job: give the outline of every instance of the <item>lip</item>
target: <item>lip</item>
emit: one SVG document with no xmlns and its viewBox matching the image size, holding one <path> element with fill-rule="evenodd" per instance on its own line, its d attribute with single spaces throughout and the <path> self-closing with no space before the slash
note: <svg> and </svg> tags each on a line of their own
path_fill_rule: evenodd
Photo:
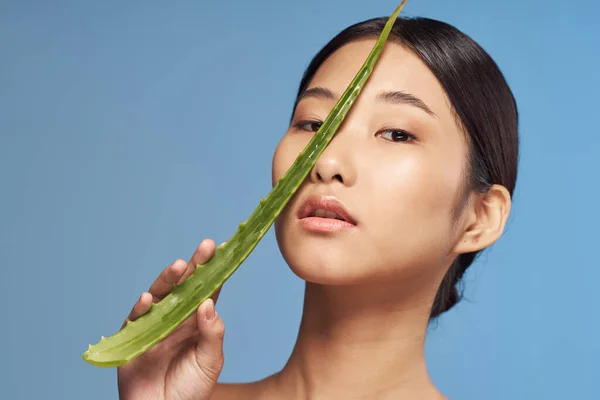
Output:
<svg viewBox="0 0 600 400">
<path fill-rule="evenodd" d="M 340 201 L 334 196 L 327 196 L 311 195 L 302 203 L 298 210 L 297 217 L 301 225 L 308 230 L 324 232 L 338 231 L 357 226 L 357 222 Z M 338 214 L 343 220 L 338 219 L 315 217 L 309 215 L 317 209 L 324 209 Z"/>
</svg>

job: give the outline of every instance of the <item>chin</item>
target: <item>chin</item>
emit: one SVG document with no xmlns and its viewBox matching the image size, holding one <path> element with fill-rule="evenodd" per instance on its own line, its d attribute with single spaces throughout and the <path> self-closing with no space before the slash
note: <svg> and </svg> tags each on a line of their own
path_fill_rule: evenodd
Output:
<svg viewBox="0 0 600 400">
<path fill-rule="evenodd" d="M 360 262 L 361 257 L 357 252 L 358 247 L 349 235 L 345 237 L 333 237 L 326 235 L 311 235 L 299 234 L 289 227 L 282 230 L 280 226 L 276 226 L 276 236 L 282 256 L 294 274 L 307 282 L 326 285 L 354 285 L 375 279 L 374 273 L 377 269 L 365 268 L 367 264 Z"/>
<path fill-rule="evenodd" d="M 317 284 L 328 285 L 344 285 L 353 283 L 353 279 L 348 275 L 347 271 L 342 271 L 331 263 L 320 265 L 313 262 L 303 262 L 303 260 L 298 260 L 295 262 L 288 262 L 288 265 L 294 274 L 304 281 Z"/>
<path fill-rule="evenodd" d="M 294 274 L 307 282 L 325 285 L 369 285 L 388 284 L 393 281 L 400 282 L 421 281 L 433 272 L 429 268 L 437 263 L 432 259 L 438 253 L 417 243 L 404 243 L 404 246 L 392 245 L 383 240 L 377 240 L 362 229 L 360 225 L 350 229 L 332 232 L 318 232 L 305 229 L 297 220 L 284 212 L 275 222 L 275 232 L 280 251 L 284 259 Z"/>
<path fill-rule="evenodd" d="M 343 285 L 356 283 L 359 279 L 350 261 L 355 255 L 356 250 L 351 235 L 329 234 L 325 233 L 317 234 L 308 234 L 292 221 L 284 215 L 285 223 L 281 219 L 275 223 L 275 235 L 281 254 L 293 273 L 301 279 L 313 283 L 327 285 Z"/>
<path fill-rule="evenodd" d="M 352 272 L 347 267 L 343 267 L 338 263 L 313 259 L 307 260 L 301 258 L 297 259 L 294 257 L 283 256 L 292 272 L 301 279 L 307 282 L 324 285 L 354 285 L 362 283 L 369 279 L 360 273 Z"/>
</svg>

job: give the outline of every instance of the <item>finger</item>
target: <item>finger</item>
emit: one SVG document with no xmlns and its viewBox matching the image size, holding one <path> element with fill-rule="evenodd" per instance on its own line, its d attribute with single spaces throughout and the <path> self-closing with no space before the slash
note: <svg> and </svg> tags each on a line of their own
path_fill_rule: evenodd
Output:
<svg viewBox="0 0 600 400">
<path fill-rule="evenodd" d="M 209 381 L 216 382 L 222 369 L 224 359 L 223 348 L 223 343 L 225 331 L 225 326 L 219 315 L 215 309 L 213 300 L 209 298 L 200 305 L 196 314 L 198 329 L 200 336 L 196 349 L 196 359 L 200 370 Z"/>
<path fill-rule="evenodd" d="M 203 240 L 197 248 L 192 257 L 189 263 L 186 271 L 183 275 L 179 282 L 180 283 L 186 279 L 195 271 L 198 265 L 201 269 L 203 264 L 210 260 L 216 251 L 216 245 L 214 241 L 208 238 Z M 216 304 L 221 290 L 220 286 L 213 294 L 211 297 Z M 218 247 L 222 247 L 227 242 L 222 242 Z"/>
<path fill-rule="evenodd" d="M 187 263 L 183 259 L 179 259 L 163 270 L 150 287 L 149 293 L 153 295 L 156 301 L 160 300 L 168 294 L 176 283 L 180 280 L 187 267 Z"/>
<path fill-rule="evenodd" d="M 217 289 L 213 294 L 211 297 L 216 305 L 217 302 L 222 288 L 222 286 L 218 288 Z M 227 242 L 228 241 L 224 241 L 217 247 L 220 248 L 226 244 Z M 215 250 L 216 252 L 216 249 Z"/>
<path fill-rule="evenodd" d="M 221 292 L 222 286 L 220 286 L 213 294 L 211 297 L 216 305 L 217 302 L 219 297 L 219 296 Z M 224 241 L 219 245 L 219 249 L 220 248 L 226 244 L 228 242 Z"/>
<path fill-rule="evenodd" d="M 147 312 L 150 308 L 153 302 L 153 298 L 151 294 L 145 291 L 140 297 L 133 307 L 125 322 L 123 323 L 122 328 L 127 325 L 128 322 L 135 320 Z"/>
<path fill-rule="evenodd" d="M 178 283 L 182 282 L 193 273 L 198 265 L 206 263 L 210 258 L 214 255 L 216 248 L 215 242 L 211 239 L 205 238 L 199 245 L 196 249 L 189 262 L 186 270 L 181 278 Z"/>
</svg>

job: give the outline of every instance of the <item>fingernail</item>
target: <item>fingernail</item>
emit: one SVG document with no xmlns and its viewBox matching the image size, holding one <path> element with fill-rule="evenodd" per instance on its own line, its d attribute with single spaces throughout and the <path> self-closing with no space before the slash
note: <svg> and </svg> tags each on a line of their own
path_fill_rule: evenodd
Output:
<svg viewBox="0 0 600 400">
<path fill-rule="evenodd" d="M 215 316 L 215 312 L 214 303 L 211 298 L 208 301 L 208 305 L 205 313 L 205 317 L 207 321 L 209 321 L 213 320 Z"/>
</svg>

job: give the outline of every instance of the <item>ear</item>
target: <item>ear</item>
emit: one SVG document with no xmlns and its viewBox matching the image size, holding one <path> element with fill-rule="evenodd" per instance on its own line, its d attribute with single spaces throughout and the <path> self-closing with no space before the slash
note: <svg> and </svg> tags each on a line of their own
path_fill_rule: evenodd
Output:
<svg viewBox="0 0 600 400">
<path fill-rule="evenodd" d="M 511 206 L 511 197 L 509 192 L 504 186 L 498 185 L 493 185 L 485 195 L 477 195 L 471 204 L 466 216 L 465 223 L 465 229 L 454 249 L 455 254 L 459 254 L 479 251 L 491 245 L 500 238 L 504 230 Z"/>
</svg>

